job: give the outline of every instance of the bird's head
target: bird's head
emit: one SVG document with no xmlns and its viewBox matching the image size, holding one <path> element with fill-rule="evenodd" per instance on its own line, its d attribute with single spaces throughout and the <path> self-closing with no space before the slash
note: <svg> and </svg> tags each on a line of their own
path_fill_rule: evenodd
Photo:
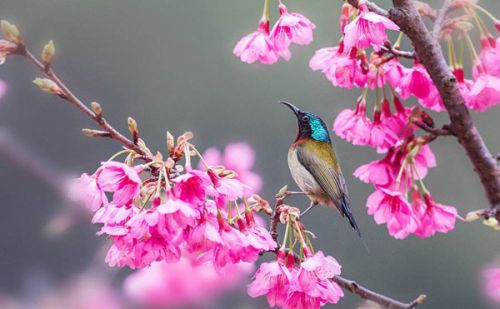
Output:
<svg viewBox="0 0 500 309">
<path fill-rule="evenodd" d="M 317 141 L 326 142 L 330 143 L 331 142 L 328 130 L 324 122 L 321 118 L 314 114 L 309 112 L 305 112 L 301 110 L 292 104 L 288 102 L 281 101 L 281 103 L 285 105 L 291 109 L 294 113 L 297 119 L 298 123 L 298 132 L 296 140 L 303 139 L 312 139 Z"/>
</svg>

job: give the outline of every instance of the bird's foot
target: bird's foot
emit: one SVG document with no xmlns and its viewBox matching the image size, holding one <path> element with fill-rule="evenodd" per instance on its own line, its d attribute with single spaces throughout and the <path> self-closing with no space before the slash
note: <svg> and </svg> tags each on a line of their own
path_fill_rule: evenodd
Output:
<svg viewBox="0 0 500 309">
<path fill-rule="evenodd" d="M 311 205 L 305 210 L 300 214 L 300 217 L 302 217 L 306 214 L 313 208 L 317 205 L 319 204 L 316 203 L 311 203 Z"/>
</svg>

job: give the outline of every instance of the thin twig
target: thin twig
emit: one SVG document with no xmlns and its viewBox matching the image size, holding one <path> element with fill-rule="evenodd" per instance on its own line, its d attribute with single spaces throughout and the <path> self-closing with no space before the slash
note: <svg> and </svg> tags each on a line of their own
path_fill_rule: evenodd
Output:
<svg viewBox="0 0 500 309">
<path fill-rule="evenodd" d="M 138 154 L 144 156 L 147 162 L 152 160 L 139 146 L 112 127 L 101 115 L 97 115 L 78 98 L 59 78 L 50 66 L 46 66 L 40 61 L 23 45 L 19 47 L 18 54 L 25 57 L 39 69 L 43 73 L 45 77 L 57 84 L 64 94 L 62 98 L 82 112 L 97 123 L 103 130 L 109 133 L 109 137 L 121 143 L 127 148 L 132 150 Z"/>
<path fill-rule="evenodd" d="M 344 278 L 340 276 L 336 276 L 331 279 L 345 290 L 349 291 L 351 293 L 359 296 L 364 299 L 372 301 L 386 308 L 395 309 L 411 309 L 416 307 L 424 302 L 427 296 L 422 294 L 423 295 L 418 296 L 415 300 L 409 303 L 403 303 L 393 299 L 381 294 L 375 292 L 365 287 L 360 285 L 354 281 Z"/>
<path fill-rule="evenodd" d="M 415 52 L 413 51 L 403 51 L 398 49 L 391 46 L 381 46 L 382 51 L 389 53 L 397 57 L 400 57 L 410 59 L 415 59 L 416 57 Z"/>
<path fill-rule="evenodd" d="M 414 121 L 413 123 L 420 128 L 425 131 L 436 137 L 441 136 L 453 136 L 455 135 L 453 131 L 451 129 L 450 125 L 445 125 L 444 124 L 442 128 L 437 128 L 431 127 L 428 125 L 420 121 Z"/>
</svg>

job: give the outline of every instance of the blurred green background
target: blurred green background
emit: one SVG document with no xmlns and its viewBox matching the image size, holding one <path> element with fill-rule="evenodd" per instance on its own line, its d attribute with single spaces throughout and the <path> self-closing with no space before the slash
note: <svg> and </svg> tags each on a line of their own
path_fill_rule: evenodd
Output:
<svg viewBox="0 0 500 309">
<path fill-rule="evenodd" d="M 342 109 L 352 107 L 360 91 L 335 89 L 321 74 L 308 69 L 308 61 L 316 49 L 334 45 L 338 38 L 338 14 L 341 1 L 285 1 L 291 11 L 300 11 L 317 25 L 314 42 L 308 47 L 292 46 L 292 60 L 269 66 L 245 64 L 232 55 L 232 48 L 239 38 L 255 29 L 262 9 L 262 1 L 85 0 L 1 0 L 0 17 L 18 25 L 31 49 L 38 51 L 52 38 L 57 46 L 56 71 L 83 100 L 100 102 L 109 121 L 124 132 L 127 116 L 133 116 L 139 124 L 142 135 L 151 148 L 163 151 L 165 131 L 169 130 L 177 135 L 187 130 L 194 131 L 196 144 L 202 149 L 212 146 L 222 147 L 229 142 L 246 141 L 255 147 L 257 156 L 256 170 L 264 179 L 263 196 L 270 199 L 284 183 L 295 189 L 289 173 L 286 158 L 287 150 L 296 133 L 296 123 L 291 113 L 277 102 L 285 99 L 322 116 L 329 125 Z M 346 223 L 331 209 L 315 209 L 304 221 L 318 237 L 317 246 L 336 257 L 343 266 L 343 275 L 383 293 L 407 301 L 424 292 L 429 297 L 423 308 L 489 308 L 480 290 L 480 273 L 484 265 L 494 260 L 500 249 L 499 234 L 479 224 L 458 224 L 453 232 L 424 240 L 411 237 L 403 241 L 395 240 L 366 213 L 365 201 L 373 189 L 352 177 L 352 172 L 360 165 L 379 157 L 372 149 L 357 147 L 334 137 L 349 189 L 354 213 L 364 234 L 364 240 L 370 249 L 369 254 Z M 58 199 L 50 188 L 10 161 L 0 157 L 1 195 L 2 214 L 0 218 L 0 293 L 25 294 L 32 272 L 48 273 L 55 282 L 85 268 L 90 262 L 104 239 L 95 237 L 96 227 L 88 223 L 56 240 L 49 241 L 40 231 L 58 209 Z M 80 132 L 81 127 L 93 127 L 93 123 L 67 104 L 38 90 L 31 82 L 39 74 L 23 59 L 12 57 L 0 68 L 0 77 L 10 85 L 7 95 L 0 103 L 0 128 L 8 131 L 51 164 L 53 169 L 78 173 L 85 171 L 93 172 L 98 165 L 119 149 L 119 145 L 108 140 L 86 138 Z M 438 201 L 456 206 L 461 214 L 488 206 L 480 183 L 462 149 L 453 138 L 441 138 L 431 146 L 438 159 L 438 167 L 430 171 L 426 184 Z M 499 108 L 474 116 L 478 127 L 493 154 L 500 150 L 499 112 Z M 228 302 L 225 308 L 266 307 L 263 299 L 254 301 L 242 296 L 240 303 Z M 348 293 L 336 308 L 353 308 L 362 301 Z M 482 1 L 494 13 L 499 13 L 500 1 Z M 446 123 L 446 115 L 431 113 L 439 125 Z M 296 197 L 295 204 L 305 206 L 307 201 Z M 387 7 L 388 1 L 377 1 Z"/>
</svg>

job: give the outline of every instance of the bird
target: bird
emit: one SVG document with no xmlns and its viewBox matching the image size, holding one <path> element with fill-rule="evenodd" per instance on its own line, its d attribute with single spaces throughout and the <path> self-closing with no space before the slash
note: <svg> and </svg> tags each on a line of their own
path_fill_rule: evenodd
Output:
<svg viewBox="0 0 500 309">
<path fill-rule="evenodd" d="M 346 217 L 352 227 L 361 238 L 361 233 L 351 211 L 349 197 L 347 188 L 330 136 L 329 132 L 323 120 L 318 116 L 313 113 L 303 111 L 292 104 L 284 101 L 279 101 L 283 104 L 291 109 L 295 115 L 298 123 L 298 131 L 296 139 L 291 145 L 288 152 L 288 164 L 292 177 L 302 192 L 308 196 L 311 202 L 310 206 L 300 215 L 302 216 L 314 207 L 319 204 L 337 208 L 343 217 Z"/>
</svg>

